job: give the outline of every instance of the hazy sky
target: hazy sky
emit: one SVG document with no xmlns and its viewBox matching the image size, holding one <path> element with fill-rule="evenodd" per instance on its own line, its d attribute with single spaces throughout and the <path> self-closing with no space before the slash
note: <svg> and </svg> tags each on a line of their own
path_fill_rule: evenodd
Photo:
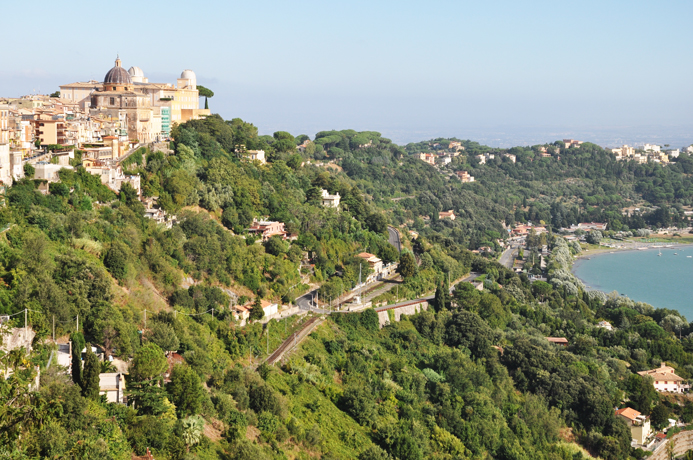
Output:
<svg viewBox="0 0 693 460">
<path fill-rule="evenodd" d="M 103 78 L 118 52 L 126 68 L 137 64 L 152 81 L 173 83 L 184 68 L 194 69 L 200 83 L 216 92 L 209 106 L 226 118 L 240 117 L 257 125 L 263 134 L 282 129 L 297 134 L 329 129 L 377 130 L 401 143 L 440 135 L 475 139 L 498 145 L 551 141 L 570 134 L 606 144 L 650 139 L 675 144 L 693 142 L 692 36 L 693 1 L 461 1 L 240 1 L 129 1 L 108 2 L 39 0 L 30 3 L 2 2 L 4 44 L 0 47 L 0 96 L 55 92 L 59 84 Z"/>
</svg>

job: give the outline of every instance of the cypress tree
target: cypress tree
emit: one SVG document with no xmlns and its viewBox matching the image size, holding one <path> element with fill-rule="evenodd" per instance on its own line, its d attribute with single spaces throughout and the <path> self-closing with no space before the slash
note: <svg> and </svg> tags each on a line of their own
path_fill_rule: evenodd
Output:
<svg viewBox="0 0 693 460">
<path fill-rule="evenodd" d="M 76 333 L 72 333 L 70 337 L 72 344 L 72 354 L 71 358 L 72 362 L 72 378 L 73 382 L 81 387 L 82 374 L 81 351 L 85 345 L 85 341 L 83 335 L 78 332 Z"/>
<path fill-rule="evenodd" d="M 92 399 L 97 399 L 99 396 L 100 384 L 99 380 L 100 364 L 95 353 L 92 352 L 90 344 L 87 344 L 87 350 L 85 358 L 84 369 L 82 376 L 82 396 Z"/>
</svg>

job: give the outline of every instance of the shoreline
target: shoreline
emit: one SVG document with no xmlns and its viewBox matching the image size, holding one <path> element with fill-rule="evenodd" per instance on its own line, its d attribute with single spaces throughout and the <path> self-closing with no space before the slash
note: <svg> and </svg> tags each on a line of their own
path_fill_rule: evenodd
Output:
<svg viewBox="0 0 693 460">
<path fill-rule="evenodd" d="M 647 251 L 659 249 L 671 250 L 672 249 L 685 249 L 689 247 L 693 247 L 693 243 L 665 243 L 666 247 L 662 246 L 662 243 L 644 243 L 640 248 L 646 247 L 648 249 L 641 249 L 634 247 L 625 247 L 611 248 L 607 247 L 583 251 L 578 255 L 574 257 L 574 262 L 581 260 L 588 260 L 593 256 L 598 256 L 606 254 L 639 251 Z"/>
<path fill-rule="evenodd" d="M 632 243 L 630 247 L 618 248 L 603 247 L 582 253 L 573 259 L 570 269 L 570 273 L 583 283 L 588 291 L 597 291 L 608 294 L 614 290 L 607 290 L 601 282 L 603 280 L 589 282 L 576 272 L 581 271 L 583 275 L 589 277 L 592 272 L 589 268 L 585 269 L 584 264 L 593 257 L 598 257 L 609 254 L 625 253 L 639 251 Z M 675 294 L 670 298 L 660 292 L 658 297 L 653 298 L 641 290 L 636 289 L 630 291 L 625 284 L 621 289 L 627 289 L 628 294 L 616 289 L 619 294 L 635 302 L 643 302 L 652 305 L 655 309 L 662 308 L 668 308 L 676 311 L 683 316 L 687 317 L 693 314 L 693 312 L 686 302 L 685 306 L 681 301 L 681 293 Z M 662 255 L 673 256 L 672 251 L 679 251 L 679 258 L 693 257 L 693 243 L 672 243 L 667 247 L 662 249 Z M 660 260 L 656 256 L 661 245 L 654 246 L 652 242 L 648 248 L 642 251 L 650 254 L 654 258 Z M 643 280 L 640 285 L 649 285 L 648 281 Z M 683 252 L 687 249 L 692 249 L 688 252 Z M 673 291 L 679 291 L 678 287 Z"/>
</svg>

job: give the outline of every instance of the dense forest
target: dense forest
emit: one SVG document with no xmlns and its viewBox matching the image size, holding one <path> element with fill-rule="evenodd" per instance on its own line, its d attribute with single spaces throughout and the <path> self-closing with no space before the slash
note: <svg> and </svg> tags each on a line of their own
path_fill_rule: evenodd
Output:
<svg viewBox="0 0 693 460">
<path fill-rule="evenodd" d="M 127 159 L 125 169 L 141 177 L 144 197 L 158 197 L 158 205 L 178 220 L 169 230 L 144 217 L 144 206 L 130 186 L 115 194 L 82 169 L 63 170 L 44 196 L 30 176 L 7 189 L 0 213 L 0 314 L 11 317 L 2 327 L 23 327 L 25 314 L 35 334 L 31 354 L 22 349 L 0 354 L 1 367 L 12 376 L 0 380 L 0 458 L 127 459 L 151 451 L 157 459 L 505 459 L 580 459 L 592 454 L 605 459 L 643 458 L 644 451 L 631 449 L 628 425 L 614 416 L 613 408 L 626 404 L 650 416 L 658 429 L 671 417 L 693 421 L 693 404 L 656 394 L 649 379 L 636 374 L 666 361 L 684 378 L 693 378 L 693 332 L 688 322 L 676 312 L 585 289 L 568 268 L 581 247 L 549 234 L 549 282 L 534 282 L 470 251 L 504 237 L 505 225 L 530 219 L 558 227 L 584 220 L 604 220 L 634 229 L 683 219 L 682 208 L 691 204 L 690 157 L 684 156 L 668 167 L 620 163 L 599 147 L 588 144 L 573 152 L 556 145 L 556 157 L 537 159 L 532 149 L 514 149 L 516 164 L 497 156 L 492 164 L 475 164 L 474 154 L 493 151 L 465 140 L 465 152 L 454 159 L 450 170 L 471 170 L 479 181 L 466 185 L 409 154 L 427 150 L 431 143 L 400 147 L 375 132 L 327 131 L 308 136 L 279 132 L 263 137 L 251 123 L 212 116 L 175 126 L 170 154 L 144 148 Z M 301 276 L 302 260 L 310 260 L 310 280 L 327 296 L 338 296 L 358 283 L 358 253 L 366 251 L 406 267 L 398 296 L 412 299 L 436 291 L 430 309 L 380 328 L 376 311 L 331 314 L 280 366 L 261 362 L 306 320 L 299 316 L 239 327 L 230 313 L 229 303 L 270 299 L 287 305 L 309 289 Z M 98 393 L 98 373 L 112 370 L 108 361 L 100 363 L 87 344 L 100 346 L 106 354 L 128 362 L 127 406 L 106 402 Z M 259 216 L 281 221 L 298 239 L 258 241 L 246 229 Z M 86 347 L 85 362 L 74 352 L 72 376 L 51 362 L 53 327 L 57 337 L 70 337 L 76 351 Z M 482 293 L 468 283 L 458 283 L 450 294 L 448 283 L 473 271 L 486 275 Z M 387 225 L 401 227 L 404 247 L 401 254 L 388 242 Z M 321 206 L 321 189 L 342 197 L 340 210 Z M 244 160 L 244 149 L 265 149 L 268 164 Z M 620 208 L 632 204 L 653 209 L 627 218 Z M 570 345 L 563 349 L 546 341 L 545 336 L 567 337 Z M 438 211 L 452 209 L 460 216 L 456 221 L 438 220 Z M 171 366 L 164 352 L 175 351 L 182 358 Z M 617 327 L 610 332 L 595 325 L 603 319 Z M 411 240 L 406 229 L 418 230 L 419 238 Z M 40 386 L 32 386 L 40 370 Z"/>
</svg>

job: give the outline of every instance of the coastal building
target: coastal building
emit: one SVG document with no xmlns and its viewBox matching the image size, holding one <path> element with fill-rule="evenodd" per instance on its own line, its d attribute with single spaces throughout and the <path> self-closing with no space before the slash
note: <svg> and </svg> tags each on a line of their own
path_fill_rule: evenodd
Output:
<svg viewBox="0 0 693 460">
<path fill-rule="evenodd" d="M 683 378 L 675 374 L 675 369 L 662 362 L 659 368 L 638 372 L 639 375 L 652 377 L 654 380 L 654 387 L 656 391 L 663 392 L 682 393 L 690 388 Z"/>
<path fill-rule="evenodd" d="M 516 155 L 512 154 L 505 153 L 507 154 L 503 154 L 503 157 L 508 158 L 512 163 L 516 163 Z"/>
<path fill-rule="evenodd" d="M 650 422 L 650 418 L 641 414 L 641 413 L 629 407 L 625 408 L 616 410 L 615 415 L 619 418 L 623 419 L 628 425 L 630 429 L 632 438 L 635 443 L 639 445 L 647 445 L 647 440 L 651 434 Z"/>
<path fill-rule="evenodd" d="M 451 141 L 448 146 L 448 149 L 451 150 L 457 151 L 466 149 L 462 146 L 460 141 Z"/>
<path fill-rule="evenodd" d="M 660 152 L 661 150 L 661 146 L 652 144 L 644 144 L 643 149 L 645 152 Z"/>
</svg>

